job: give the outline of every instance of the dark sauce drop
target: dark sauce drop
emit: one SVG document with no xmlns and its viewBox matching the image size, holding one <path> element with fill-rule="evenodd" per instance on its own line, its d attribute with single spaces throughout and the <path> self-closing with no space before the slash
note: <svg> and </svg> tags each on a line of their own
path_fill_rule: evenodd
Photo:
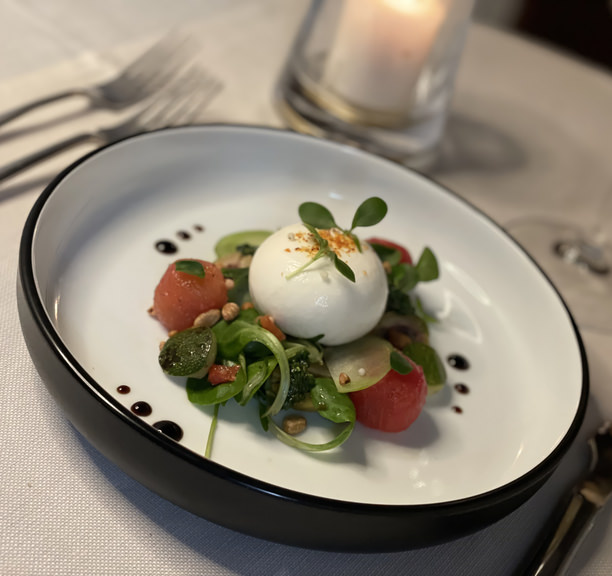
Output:
<svg viewBox="0 0 612 576">
<path fill-rule="evenodd" d="M 197 224 L 193 226 L 194 230 L 198 232 L 202 232 L 204 231 L 204 227 L 201 225 Z"/>
<path fill-rule="evenodd" d="M 173 254 L 178 251 L 178 247 L 173 242 L 166 240 L 161 240 L 155 243 L 155 248 L 160 252 L 166 254 Z"/>
<path fill-rule="evenodd" d="M 153 425 L 155 428 L 167 436 L 176 441 L 180 441 L 183 436 L 183 430 L 179 425 L 174 422 L 167 420 L 163 420 L 155 423 Z"/>
<path fill-rule="evenodd" d="M 456 369 L 461 370 L 465 370 L 469 369 L 470 365 L 467 359 L 459 354 L 452 354 L 447 357 L 447 361 L 450 366 Z"/>
<path fill-rule="evenodd" d="M 192 237 L 191 236 L 188 232 L 182 230 L 177 232 L 177 236 L 181 239 L 184 240 L 188 240 Z"/>
<path fill-rule="evenodd" d="M 457 406 L 453 406 L 452 409 L 454 412 L 459 414 L 463 413 L 463 409 L 461 407 Z"/>
<path fill-rule="evenodd" d="M 458 393 L 463 394 L 468 394 L 470 391 L 469 387 L 466 384 L 460 383 L 454 385 L 454 388 Z"/>
<path fill-rule="evenodd" d="M 129 386 L 125 385 L 121 385 L 117 387 L 117 392 L 120 394 L 128 394 L 131 390 L 131 388 Z"/>
<path fill-rule="evenodd" d="M 134 403 L 131 407 L 132 412 L 140 416 L 148 416 L 152 413 L 152 409 L 148 402 L 141 401 Z"/>
</svg>

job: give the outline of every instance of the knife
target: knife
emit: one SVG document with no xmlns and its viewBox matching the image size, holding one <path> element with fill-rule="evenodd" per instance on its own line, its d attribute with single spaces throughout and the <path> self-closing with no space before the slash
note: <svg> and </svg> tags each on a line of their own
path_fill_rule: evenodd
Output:
<svg viewBox="0 0 612 576">
<path fill-rule="evenodd" d="M 551 525 L 542 536 L 543 545 L 539 547 L 540 552 L 527 571 L 522 572 L 523 576 L 561 576 L 568 568 L 577 550 L 588 534 L 598 513 L 609 500 L 612 493 L 612 427 L 610 421 L 603 424 L 588 442 L 591 450 L 591 459 L 589 472 L 585 478 L 575 486 L 559 521 Z"/>
</svg>

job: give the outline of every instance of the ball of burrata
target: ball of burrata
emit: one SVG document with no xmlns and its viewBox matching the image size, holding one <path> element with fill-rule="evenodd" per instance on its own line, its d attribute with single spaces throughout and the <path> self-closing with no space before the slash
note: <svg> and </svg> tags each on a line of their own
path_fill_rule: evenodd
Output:
<svg viewBox="0 0 612 576">
<path fill-rule="evenodd" d="M 304 338 L 312 338 L 323 335 L 320 342 L 326 345 L 340 345 L 354 340 L 366 334 L 377 324 L 384 312 L 388 293 L 387 278 L 379 257 L 369 244 L 361 242 L 361 252 L 351 237 L 338 229 L 318 230 L 319 234 L 329 243 L 329 247 L 351 268 L 355 275 L 354 283 L 337 270 L 331 258 L 324 256 L 296 274 L 295 271 L 311 260 L 319 250 L 319 245 L 314 235 L 302 224 L 294 224 L 283 228 L 270 236 L 258 247 L 251 264 L 249 274 L 249 288 L 255 307 L 264 314 L 271 315 L 279 328 L 288 335 Z"/>
</svg>

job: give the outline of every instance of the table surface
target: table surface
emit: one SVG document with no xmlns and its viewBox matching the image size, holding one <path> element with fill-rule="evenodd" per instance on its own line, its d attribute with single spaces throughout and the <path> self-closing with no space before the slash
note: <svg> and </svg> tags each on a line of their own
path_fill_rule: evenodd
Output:
<svg viewBox="0 0 612 576">
<path fill-rule="evenodd" d="M 16 311 L 15 284 L 19 240 L 24 221 L 36 197 L 55 173 L 87 150 L 77 149 L 0 185 L 0 301 L 1 323 L 0 450 L 0 575 L 57 574 L 308 574 L 320 572 L 336 574 L 511 575 L 561 494 L 575 480 L 586 457 L 585 439 L 612 410 L 612 337 L 581 326 L 591 370 L 591 396 L 585 422 L 574 445 L 548 483 L 531 500 L 497 524 L 474 535 L 437 547 L 392 554 L 361 555 L 303 550 L 262 541 L 221 528 L 180 509 L 148 491 L 99 454 L 67 421 L 44 387 L 27 354 Z M 503 225 L 519 217 L 546 216 L 584 224 L 595 219 L 597 204 L 609 188 L 611 179 L 612 77 L 605 72 L 518 37 L 479 25 L 472 26 L 460 68 L 440 162 L 430 174 Z M 0 30 L 5 56 L 0 62 L 0 111 L 59 89 L 106 78 L 171 26 L 187 23 L 199 31 L 203 46 L 201 60 L 226 86 L 201 120 L 283 126 L 273 107 L 273 88 L 307 4 L 306 0 L 228 0 L 146 0 L 91 2 L 72 0 L 0 0 Z M 0 130 L 0 165 L 61 137 L 108 121 L 108 113 L 91 113 L 72 103 L 30 116 Z M 571 566 L 571 575 L 592 576 L 612 574 L 612 512 L 606 508 Z"/>
</svg>

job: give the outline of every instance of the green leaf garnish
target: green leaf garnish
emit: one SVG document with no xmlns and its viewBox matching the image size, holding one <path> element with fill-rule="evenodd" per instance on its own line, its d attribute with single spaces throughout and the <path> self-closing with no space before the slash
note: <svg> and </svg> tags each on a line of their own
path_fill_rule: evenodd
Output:
<svg viewBox="0 0 612 576">
<path fill-rule="evenodd" d="M 368 227 L 377 224 L 385 217 L 388 208 L 386 203 L 381 199 L 377 197 L 371 197 L 364 201 L 358 208 L 353 218 L 351 227 L 351 231 L 357 227 Z"/>
<path fill-rule="evenodd" d="M 355 275 L 352 269 L 344 261 L 339 258 L 335 252 L 331 252 L 330 256 L 332 257 L 335 267 L 340 273 L 352 282 L 356 281 Z"/>
<path fill-rule="evenodd" d="M 399 264 L 401 260 L 401 252 L 395 248 L 384 245 L 371 242 L 370 244 L 379 257 L 383 262 L 388 262 L 392 266 Z"/>
<path fill-rule="evenodd" d="M 403 375 L 407 374 L 411 372 L 413 368 L 411 364 L 407 358 L 397 350 L 393 350 L 390 355 L 390 359 L 391 369 L 398 373 Z"/>
<path fill-rule="evenodd" d="M 330 378 L 317 378 L 315 386 L 311 391 L 311 397 L 314 405 L 321 407 L 317 413 L 332 422 L 345 425 L 332 440 L 322 444 L 314 444 L 300 440 L 286 433 L 270 418 L 262 417 L 263 428 L 269 427 L 278 439 L 289 446 L 308 452 L 319 452 L 329 450 L 337 447 L 344 443 L 350 436 L 355 425 L 356 415 L 354 406 L 349 396 L 338 392 L 334 383 Z"/>
<path fill-rule="evenodd" d="M 422 367 L 429 391 L 434 392 L 442 388 L 446 381 L 446 373 L 445 366 L 434 348 L 422 342 L 414 341 L 403 348 L 403 353 L 410 358 L 417 364 Z"/>
<path fill-rule="evenodd" d="M 318 259 L 322 257 L 327 257 L 331 258 L 336 269 L 350 281 L 355 282 L 355 275 L 350 266 L 340 259 L 336 253 L 329 246 L 329 242 L 320 235 L 317 229 L 339 228 L 331 212 L 323 206 L 314 202 L 306 202 L 299 205 L 298 212 L 303 224 L 313 235 L 319 246 L 319 250 L 309 261 L 286 276 L 288 280 L 300 273 Z M 387 212 L 387 204 L 381 199 L 377 197 L 371 197 L 364 201 L 358 208 L 353 218 L 351 228 L 347 230 L 341 230 L 341 232 L 352 239 L 359 252 L 362 252 L 361 244 L 357 236 L 352 232 L 354 228 L 359 227 L 372 226 L 380 222 L 385 216 Z"/>
<path fill-rule="evenodd" d="M 414 289 L 420 279 L 417 268 L 403 262 L 392 267 L 390 277 L 390 281 L 393 287 L 403 291 L 408 292 Z"/>
<path fill-rule="evenodd" d="M 257 247 L 248 243 L 244 243 L 237 246 L 236 245 L 236 250 L 243 256 L 245 256 L 254 255 L 256 251 Z"/>
<path fill-rule="evenodd" d="M 182 272 L 200 278 L 205 278 L 205 271 L 204 266 L 200 262 L 192 260 L 180 260 L 175 263 L 175 267 L 176 271 Z"/>
<path fill-rule="evenodd" d="M 418 272 L 419 281 L 426 282 L 434 280 L 439 277 L 439 269 L 437 260 L 430 248 L 426 247 L 423 251 L 416 265 L 417 272 Z"/>
<path fill-rule="evenodd" d="M 300 217 L 303 222 L 316 228 L 327 229 L 338 227 L 330 211 L 320 204 L 313 202 L 305 202 L 300 205 L 298 211 Z"/>
</svg>

